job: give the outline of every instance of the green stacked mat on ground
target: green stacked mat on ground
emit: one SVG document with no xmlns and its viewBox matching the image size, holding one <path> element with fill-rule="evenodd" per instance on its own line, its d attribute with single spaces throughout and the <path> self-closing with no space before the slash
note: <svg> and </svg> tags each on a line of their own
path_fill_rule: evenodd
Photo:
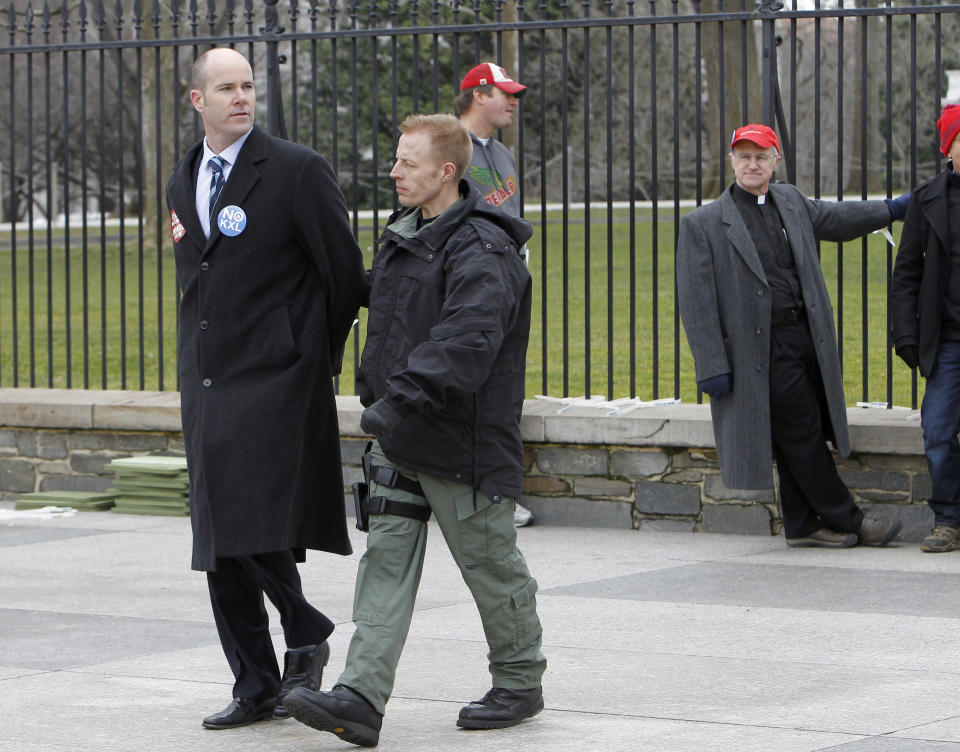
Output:
<svg viewBox="0 0 960 752">
<path fill-rule="evenodd" d="M 189 483 L 185 458 L 176 457 L 144 456 L 116 459 L 106 465 L 115 475 L 115 481 L 110 490 L 115 493 L 115 505 L 113 511 L 119 513 L 170 516 L 189 516 Z"/>
<path fill-rule="evenodd" d="M 71 491 L 66 490 L 62 491 L 45 491 L 20 494 L 15 505 L 15 511 L 37 509 L 50 506 L 61 507 L 70 507 L 78 510 L 97 511 L 108 510 L 114 506 L 116 495 L 113 491 L 101 492 Z"/>
</svg>

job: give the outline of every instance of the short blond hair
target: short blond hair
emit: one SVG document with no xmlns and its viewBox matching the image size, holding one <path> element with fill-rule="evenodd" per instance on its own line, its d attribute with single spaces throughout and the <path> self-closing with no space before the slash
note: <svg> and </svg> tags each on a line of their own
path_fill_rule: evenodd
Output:
<svg viewBox="0 0 960 752">
<path fill-rule="evenodd" d="M 430 135 L 432 150 L 441 162 L 452 162 L 456 169 L 455 180 L 459 181 L 464 175 L 472 157 L 473 146 L 469 132 L 456 117 L 450 114 L 439 113 L 437 114 L 414 114 L 405 118 L 398 128 L 401 134 L 424 131 Z"/>
</svg>

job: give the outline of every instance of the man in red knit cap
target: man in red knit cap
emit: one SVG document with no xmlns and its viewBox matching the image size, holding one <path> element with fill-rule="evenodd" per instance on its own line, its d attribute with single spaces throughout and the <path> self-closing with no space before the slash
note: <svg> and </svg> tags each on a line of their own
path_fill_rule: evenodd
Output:
<svg viewBox="0 0 960 752">
<path fill-rule="evenodd" d="M 932 483 L 928 503 L 935 515 L 932 533 L 920 544 L 924 552 L 946 552 L 960 547 L 960 444 L 956 435 L 960 429 L 960 174 L 956 172 L 960 150 L 960 105 L 947 105 L 937 123 L 941 152 L 948 159 L 947 168 L 914 190 L 908 206 L 891 284 L 891 298 L 894 346 L 897 354 L 910 368 L 918 368 L 927 381 L 921 411 L 926 458 Z"/>
</svg>

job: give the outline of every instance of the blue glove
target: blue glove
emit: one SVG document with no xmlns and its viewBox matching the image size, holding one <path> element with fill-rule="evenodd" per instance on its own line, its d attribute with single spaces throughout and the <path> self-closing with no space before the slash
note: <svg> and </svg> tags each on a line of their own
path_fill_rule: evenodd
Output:
<svg viewBox="0 0 960 752">
<path fill-rule="evenodd" d="M 365 433 L 380 437 L 389 434 L 402 422 L 402 416 L 389 404 L 385 400 L 379 399 L 361 413 L 360 426 Z"/>
<path fill-rule="evenodd" d="M 727 373 L 708 378 L 697 383 L 701 391 L 709 395 L 712 400 L 718 400 L 728 394 L 732 391 L 732 375 Z"/>
<path fill-rule="evenodd" d="M 890 213 L 891 218 L 891 222 L 896 221 L 901 221 L 904 219 L 911 194 L 909 192 L 895 198 L 885 198 L 884 201 Z"/>
</svg>

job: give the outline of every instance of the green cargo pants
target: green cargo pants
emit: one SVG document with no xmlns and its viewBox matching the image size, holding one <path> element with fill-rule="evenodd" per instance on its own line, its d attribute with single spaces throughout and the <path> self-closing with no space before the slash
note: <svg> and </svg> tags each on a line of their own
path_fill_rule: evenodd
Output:
<svg viewBox="0 0 960 752">
<path fill-rule="evenodd" d="M 420 483 L 426 498 L 371 483 L 370 497 L 385 496 L 390 499 L 430 507 L 456 563 L 475 600 L 489 648 L 488 659 L 493 686 L 526 690 L 540 685 L 547 663 L 541 651 L 542 629 L 536 611 L 536 582 L 530 575 L 524 558 L 517 548 L 511 499 L 495 505 L 478 490 L 475 509 L 473 487 L 405 469 L 390 462 L 374 441 L 372 465 L 398 469 L 401 474 Z M 405 517 L 385 514 L 370 516 L 367 548 L 360 562 L 356 584 L 353 617 L 356 625 L 343 672 L 337 681 L 361 693 L 381 715 L 394 687 L 396 669 L 409 628 L 421 575 L 427 537 L 428 523 Z"/>
</svg>

